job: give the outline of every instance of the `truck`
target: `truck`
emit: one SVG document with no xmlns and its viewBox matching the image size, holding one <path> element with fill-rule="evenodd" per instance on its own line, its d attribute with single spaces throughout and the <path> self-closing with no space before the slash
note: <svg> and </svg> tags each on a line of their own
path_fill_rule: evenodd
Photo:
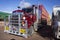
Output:
<svg viewBox="0 0 60 40">
<path fill-rule="evenodd" d="M 52 19 L 52 23 L 53 35 L 55 39 L 60 39 L 60 6 L 58 5 L 59 6 L 54 6 L 53 8 Z"/>
<path fill-rule="evenodd" d="M 9 24 L 5 24 L 4 31 L 5 32 L 13 34 L 22 36 L 26 38 L 29 36 L 30 36 L 35 32 L 33 31 L 37 31 L 39 27 L 38 27 L 40 24 L 45 25 L 47 25 L 47 23 L 49 20 L 49 15 L 47 11 L 46 10 L 43 5 L 37 5 L 39 6 L 35 5 L 32 5 L 32 6 L 20 9 L 14 10 L 10 16 L 9 14 L 8 23 Z M 19 6 L 18 8 L 20 8 Z"/>
</svg>

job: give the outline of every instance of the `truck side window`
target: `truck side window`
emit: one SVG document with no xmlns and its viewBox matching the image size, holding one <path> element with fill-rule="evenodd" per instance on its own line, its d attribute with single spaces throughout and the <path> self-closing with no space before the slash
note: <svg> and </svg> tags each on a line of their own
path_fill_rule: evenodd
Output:
<svg viewBox="0 0 60 40">
<path fill-rule="evenodd" d="M 58 11 L 58 15 L 60 18 L 60 11 Z"/>
<path fill-rule="evenodd" d="M 52 11 L 52 19 L 54 22 L 54 13 Z"/>
<path fill-rule="evenodd" d="M 57 17 L 58 21 L 60 21 L 60 11 L 58 9 L 57 14 L 58 14 Z"/>
</svg>

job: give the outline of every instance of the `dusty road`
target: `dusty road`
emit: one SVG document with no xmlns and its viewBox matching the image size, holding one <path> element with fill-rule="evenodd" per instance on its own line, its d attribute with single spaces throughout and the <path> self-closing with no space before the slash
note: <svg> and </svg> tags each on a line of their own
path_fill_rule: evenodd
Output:
<svg viewBox="0 0 60 40">
<path fill-rule="evenodd" d="M 31 36 L 28 38 L 24 38 L 19 36 L 13 35 L 6 33 L 4 33 L 4 22 L 0 22 L 0 40 L 9 40 L 13 39 L 18 40 L 50 40 L 48 38 L 44 38 L 36 33 Z"/>
</svg>

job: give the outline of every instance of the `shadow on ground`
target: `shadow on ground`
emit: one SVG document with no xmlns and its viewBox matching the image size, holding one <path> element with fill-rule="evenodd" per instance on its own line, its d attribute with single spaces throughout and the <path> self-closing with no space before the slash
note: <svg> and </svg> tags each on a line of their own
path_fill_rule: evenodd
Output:
<svg viewBox="0 0 60 40">
<path fill-rule="evenodd" d="M 40 36 L 45 37 L 51 38 L 52 36 L 52 27 L 49 25 L 41 25 L 38 27 L 38 31 L 37 32 Z"/>
</svg>

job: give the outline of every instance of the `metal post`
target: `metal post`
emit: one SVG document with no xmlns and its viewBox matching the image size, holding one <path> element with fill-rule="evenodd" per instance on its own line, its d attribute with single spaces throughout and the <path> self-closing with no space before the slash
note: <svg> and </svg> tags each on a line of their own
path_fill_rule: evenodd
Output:
<svg viewBox="0 0 60 40">
<path fill-rule="evenodd" d="M 35 14 L 35 5 L 31 6 L 33 7 L 33 14 Z"/>
</svg>

